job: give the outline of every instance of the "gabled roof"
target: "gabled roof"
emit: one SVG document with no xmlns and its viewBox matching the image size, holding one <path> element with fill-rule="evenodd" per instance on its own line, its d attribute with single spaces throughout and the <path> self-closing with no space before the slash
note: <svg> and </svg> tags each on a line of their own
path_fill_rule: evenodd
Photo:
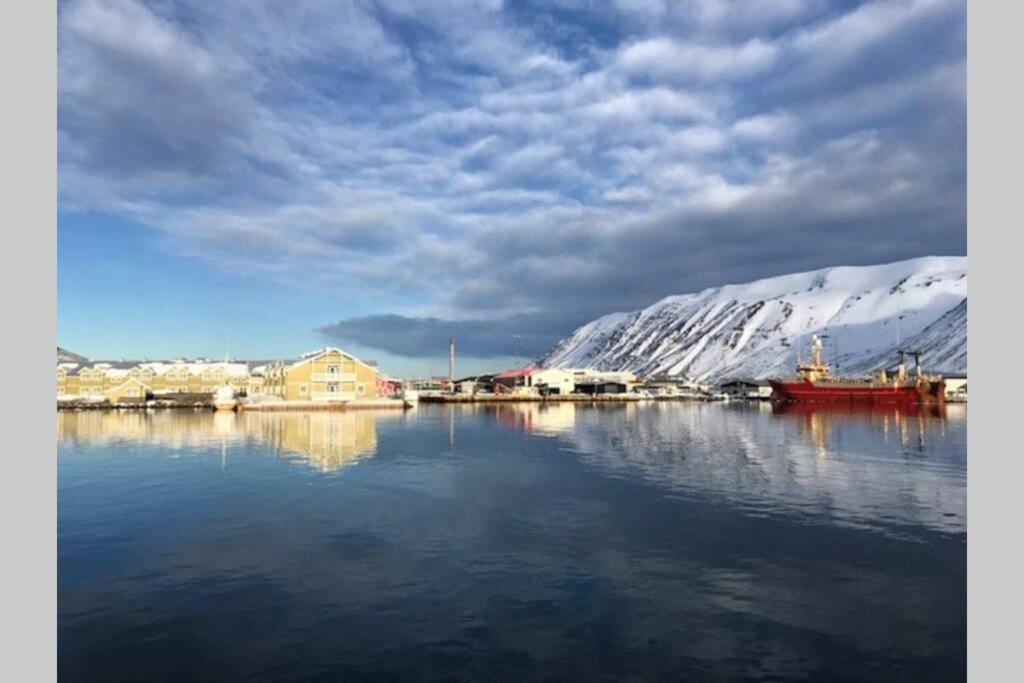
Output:
<svg viewBox="0 0 1024 683">
<path fill-rule="evenodd" d="M 118 359 L 120 360 L 108 360 L 96 361 L 91 364 L 93 368 L 113 369 L 128 370 L 140 365 L 144 361 Z"/>
<path fill-rule="evenodd" d="M 487 374 L 481 374 L 483 375 L 469 376 L 454 380 L 456 384 L 469 381 L 478 382 L 487 382 L 492 381 L 495 375 Z"/>
<path fill-rule="evenodd" d="M 493 376 L 496 379 L 505 379 L 531 376 L 537 369 L 528 366 L 527 368 L 513 369 L 508 370 L 498 373 Z"/>
<path fill-rule="evenodd" d="M 337 347 L 328 346 L 320 349 L 302 354 L 299 360 L 290 364 L 291 367 L 296 367 L 331 352 L 336 352 L 347 357 L 360 364 L 376 372 L 377 368 L 357 358 L 351 354 Z"/>
<path fill-rule="evenodd" d="M 129 377 L 121 383 L 107 389 L 106 392 L 111 392 L 116 391 L 129 384 L 133 383 L 141 387 L 145 388 L 145 384 L 135 378 Z"/>
</svg>

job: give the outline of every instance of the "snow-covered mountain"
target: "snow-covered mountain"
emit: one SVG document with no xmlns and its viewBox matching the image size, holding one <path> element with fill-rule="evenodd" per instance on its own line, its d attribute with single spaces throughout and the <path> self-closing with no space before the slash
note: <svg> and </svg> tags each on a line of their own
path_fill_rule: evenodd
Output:
<svg viewBox="0 0 1024 683">
<path fill-rule="evenodd" d="M 81 356 L 59 346 L 57 346 L 57 363 L 70 362 L 82 364 L 88 362 L 88 359 L 83 356 Z"/>
<path fill-rule="evenodd" d="M 668 297 L 641 311 L 606 315 L 577 329 L 538 362 L 543 367 L 585 367 L 609 370 L 631 370 L 641 375 L 664 374 L 707 380 L 735 377 L 761 378 L 791 374 L 799 351 L 808 349 L 812 333 L 826 334 L 825 358 L 845 374 L 892 364 L 897 346 L 920 350 L 926 369 L 944 372 L 966 372 L 967 257 L 925 257 L 882 265 L 854 267 L 836 267 L 708 289 L 698 293 Z"/>
</svg>

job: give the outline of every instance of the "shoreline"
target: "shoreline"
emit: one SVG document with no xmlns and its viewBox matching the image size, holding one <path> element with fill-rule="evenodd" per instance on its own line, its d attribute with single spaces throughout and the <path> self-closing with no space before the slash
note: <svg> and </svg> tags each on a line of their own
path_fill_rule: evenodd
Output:
<svg viewBox="0 0 1024 683">
<path fill-rule="evenodd" d="M 673 401 L 694 402 L 758 402 L 759 399 L 736 398 L 729 401 L 693 396 L 641 396 L 633 394 L 578 395 L 545 396 L 533 395 L 476 395 L 472 396 L 439 394 L 441 395 L 419 395 L 418 403 L 445 404 L 543 403 L 627 403 Z M 245 412 L 321 411 L 328 412 L 381 409 L 406 410 L 416 407 L 414 403 L 401 399 L 386 398 L 333 403 L 322 403 L 306 401 L 264 401 L 248 403 L 241 400 L 231 412 Z M 217 411 L 211 399 L 183 402 L 167 400 L 124 402 L 104 402 L 58 401 L 56 410 L 70 412 L 123 410 L 133 411 L 156 410 L 176 410 Z"/>
<path fill-rule="evenodd" d="M 238 403 L 237 412 L 256 411 L 340 411 L 378 409 L 407 409 L 412 407 L 409 403 L 401 399 L 365 399 L 353 401 L 332 403 L 319 403 L 307 401 L 271 401 L 252 403 Z"/>
<path fill-rule="evenodd" d="M 233 410 L 223 410 L 229 412 L 255 411 L 259 412 L 282 411 L 335 411 L 381 409 L 406 409 L 412 406 L 401 399 L 367 399 L 357 401 L 333 403 L 321 403 L 306 401 L 273 401 L 250 403 L 239 402 Z M 157 410 L 178 410 L 217 411 L 212 399 L 186 402 L 165 401 L 133 402 L 102 402 L 58 401 L 57 411 L 73 412 L 127 410 L 134 411 Z"/>
<path fill-rule="evenodd" d="M 492 394 L 467 396 L 455 394 L 425 395 L 421 394 L 418 399 L 420 403 L 506 403 L 529 402 L 555 403 L 562 402 L 592 403 L 617 402 L 670 401 L 685 401 L 708 402 L 708 399 L 688 396 L 642 396 L 634 394 L 616 394 L 582 395 L 577 394 L 545 396 L 533 395 L 496 395 Z"/>
</svg>

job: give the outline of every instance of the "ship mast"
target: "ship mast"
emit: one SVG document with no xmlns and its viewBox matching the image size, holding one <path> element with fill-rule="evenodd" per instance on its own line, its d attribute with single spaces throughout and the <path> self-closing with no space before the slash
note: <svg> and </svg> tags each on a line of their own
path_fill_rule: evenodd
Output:
<svg viewBox="0 0 1024 683">
<path fill-rule="evenodd" d="M 820 337 L 815 333 L 812 337 L 812 360 L 813 364 L 818 366 L 822 365 L 822 351 L 823 345 Z"/>
</svg>

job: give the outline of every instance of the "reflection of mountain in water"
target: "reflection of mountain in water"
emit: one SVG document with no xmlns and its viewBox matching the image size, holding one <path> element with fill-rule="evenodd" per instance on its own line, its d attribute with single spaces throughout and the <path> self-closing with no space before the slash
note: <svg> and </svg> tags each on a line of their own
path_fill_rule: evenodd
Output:
<svg viewBox="0 0 1024 683">
<path fill-rule="evenodd" d="M 927 414 L 907 415 L 897 411 L 856 414 L 817 412 L 775 415 L 768 404 L 739 408 L 700 404 L 650 404 L 617 411 L 576 410 L 575 429 L 565 434 L 584 459 L 608 471 L 643 477 L 679 495 L 714 496 L 758 514 L 785 513 L 834 516 L 852 525 L 923 525 L 940 530 L 962 532 L 966 529 L 965 412 L 952 409 L 945 419 Z"/>
<path fill-rule="evenodd" d="M 297 456 L 322 471 L 332 471 L 375 453 L 377 446 L 376 422 L 380 416 L 371 411 L 258 413 L 206 412 L 164 410 L 151 412 L 135 411 L 107 411 L 57 412 L 58 441 L 65 445 L 106 445 L 123 444 L 152 445 L 171 450 L 220 449 L 225 457 L 233 449 L 254 442 L 272 447 L 281 455 Z"/>
</svg>

